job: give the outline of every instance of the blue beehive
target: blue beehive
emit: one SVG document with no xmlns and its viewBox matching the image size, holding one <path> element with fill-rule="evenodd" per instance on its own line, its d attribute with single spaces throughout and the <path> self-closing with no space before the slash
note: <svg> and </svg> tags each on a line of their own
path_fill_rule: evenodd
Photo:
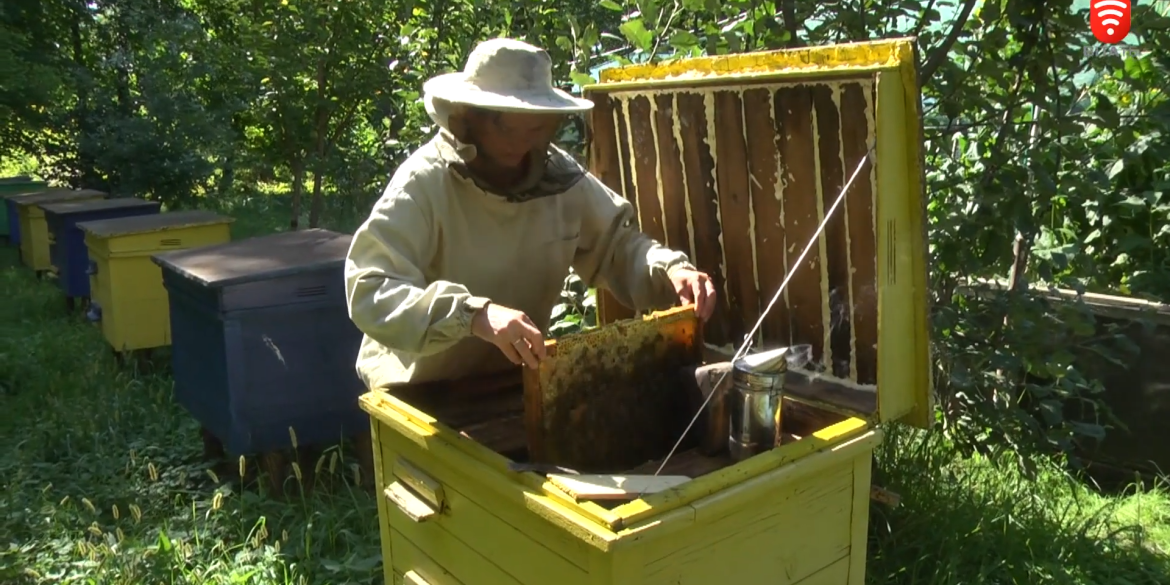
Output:
<svg viewBox="0 0 1170 585">
<path fill-rule="evenodd" d="M 3 203 L 6 209 L 6 220 L 9 234 L 8 241 L 8 246 L 19 248 L 20 240 L 19 216 L 14 196 L 3 197 Z"/>
<path fill-rule="evenodd" d="M 41 206 L 45 213 L 49 237 L 50 258 L 58 277 L 58 282 L 68 299 L 90 297 L 90 261 L 83 231 L 77 226 L 80 222 L 155 214 L 159 213 L 160 203 L 136 198 L 115 198 L 100 200 L 46 204 Z"/>
<path fill-rule="evenodd" d="M 289 426 L 295 429 L 298 444 L 328 444 L 368 429 L 368 421 L 356 402 L 364 387 L 353 368 L 362 335 L 349 318 L 345 300 L 343 266 L 351 236 L 320 229 L 311 229 L 156 255 L 168 293 L 172 333 L 172 360 L 175 398 L 233 454 L 266 453 L 291 446 Z"/>
</svg>

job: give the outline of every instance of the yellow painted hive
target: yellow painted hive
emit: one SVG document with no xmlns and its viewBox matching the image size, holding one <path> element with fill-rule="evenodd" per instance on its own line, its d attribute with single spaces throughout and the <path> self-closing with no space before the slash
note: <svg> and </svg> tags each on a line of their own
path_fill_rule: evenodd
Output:
<svg viewBox="0 0 1170 585">
<path fill-rule="evenodd" d="M 94 190 L 53 189 L 37 194 L 13 198 L 19 218 L 21 260 L 24 264 L 38 273 L 52 270 L 48 227 L 43 210 L 40 206 L 44 204 L 87 201 L 107 198 L 107 193 Z"/>
<path fill-rule="evenodd" d="M 160 269 L 150 258 L 155 253 L 221 244 L 231 240 L 230 226 L 232 218 L 205 211 L 181 211 L 168 213 L 84 222 L 77 225 L 83 230 L 90 260 L 90 278 L 91 304 L 86 317 L 100 325 L 103 335 L 115 351 L 130 351 L 169 346 L 171 341 L 168 295 L 163 285 Z"/>
<path fill-rule="evenodd" d="M 878 424 L 892 420 L 928 428 L 932 417 L 920 108 L 912 40 L 896 40 L 686 60 L 605 70 L 599 83 L 584 89 L 596 105 L 589 117 L 590 168 L 602 181 L 635 205 L 642 230 L 673 248 L 684 250 L 717 284 L 720 300 L 714 317 L 701 328 L 700 362 L 727 360 L 731 343 L 747 334 L 857 168 L 857 178 L 762 327 L 757 348 L 810 344 L 814 363 L 786 378 L 782 444 L 739 462 L 698 448 L 695 436 L 686 440 L 661 474 L 690 477 L 676 486 L 618 504 L 579 500 L 531 464 L 566 464 L 539 442 L 556 434 L 558 420 L 530 394 L 530 382 L 552 380 L 553 357 L 521 386 L 498 378 L 368 392 L 360 400 L 371 421 L 386 583 L 493 585 L 659 584 L 862 585 L 865 574 L 872 452 L 882 439 Z M 679 420 L 631 422 L 626 427 L 678 429 L 690 421 L 694 398 L 679 391 L 678 401 L 688 407 L 663 409 Z M 635 316 L 602 294 L 600 319 L 608 324 Z M 585 401 L 571 408 L 570 426 L 613 407 Z M 656 459 L 627 468 L 631 474 L 654 474 Z M 863 164 L 869 145 L 873 147 L 872 164 Z M 641 319 L 667 319 L 660 312 Z"/>
</svg>

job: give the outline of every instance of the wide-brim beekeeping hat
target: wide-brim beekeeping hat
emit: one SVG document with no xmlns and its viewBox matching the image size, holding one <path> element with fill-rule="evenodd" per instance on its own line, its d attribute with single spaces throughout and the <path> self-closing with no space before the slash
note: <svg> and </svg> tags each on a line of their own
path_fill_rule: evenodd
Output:
<svg viewBox="0 0 1170 585">
<path fill-rule="evenodd" d="M 496 111 L 540 113 L 571 113 L 588 111 L 595 105 L 589 100 L 575 97 L 553 86 L 551 58 L 545 50 L 518 40 L 503 38 L 496 38 L 479 43 L 469 56 L 463 71 L 439 75 L 425 82 L 423 88 L 424 93 L 434 98 Z"/>
</svg>

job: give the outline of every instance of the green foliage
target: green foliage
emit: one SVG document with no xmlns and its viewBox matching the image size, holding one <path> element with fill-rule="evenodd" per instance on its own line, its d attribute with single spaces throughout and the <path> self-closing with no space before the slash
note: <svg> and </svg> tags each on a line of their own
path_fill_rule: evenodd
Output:
<svg viewBox="0 0 1170 585">
<path fill-rule="evenodd" d="M 1133 43 L 1106 47 L 1091 37 L 1085 2 L 1047 0 L 1043 2 L 891 0 L 859 3 L 732 0 L 609 0 L 597 2 L 354 0 L 350 2 L 210 0 L 130 0 L 70 1 L 6 0 L 0 13 L 0 151 L 35 159 L 38 174 L 61 182 L 162 199 L 170 206 L 226 207 L 278 184 L 284 194 L 267 206 L 294 228 L 345 215 L 347 226 L 361 220 L 398 163 L 434 132 L 419 98 L 422 81 L 437 73 L 459 69 L 476 41 L 503 34 L 545 46 L 554 59 L 554 78 L 565 87 L 592 83 L 599 68 L 615 64 L 913 35 L 920 51 L 936 373 L 944 429 L 958 444 L 977 450 L 1068 451 L 1080 437 L 1095 437 L 1114 424 L 1101 402 L 1101 386 L 1067 358 L 1080 350 L 1126 358 L 1116 336 L 1080 335 L 1091 317 L 1080 308 L 1075 319 L 1024 292 L 1030 286 L 1056 286 L 1167 299 L 1170 295 L 1170 106 L 1165 85 L 1170 73 L 1170 20 L 1165 3 L 1133 6 Z M 968 299 L 955 292 L 972 278 L 1013 278 L 1017 291 L 996 301 Z M 596 319 L 569 283 L 555 335 Z M 583 159 L 584 123 L 567 124 L 561 142 Z"/>
<path fill-rule="evenodd" d="M 1004 457 L 953 458 L 954 449 L 943 437 L 902 428 L 889 428 L 884 442 L 877 450 L 874 482 L 902 496 L 901 506 L 891 509 L 880 505 L 872 506 L 866 583 L 928 583 L 934 585 L 954 585 L 974 583 L 1108 583 L 1155 584 L 1170 580 L 1170 503 L 1159 488 L 1137 488 L 1126 498 L 1106 497 L 1070 480 L 1057 465 L 1043 464 L 1033 476 L 1025 476 Z"/>
<path fill-rule="evenodd" d="M 1083 350 L 1123 360 L 1131 350 L 1117 334 L 1095 335 L 1092 315 L 1083 307 L 1056 306 L 1016 293 L 992 301 L 961 298 L 955 289 L 972 278 L 1006 278 L 1018 266 L 1018 287 L 1047 286 L 1168 298 L 1165 248 L 1159 246 L 1161 226 L 1170 220 L 1170 207 L 1161 205 L 1170 152 L 1161 137 L 1170 122 L 1165 94 L 1167 35 L 1163 33 L 1170 19 L 1135 7 L 1135 33 L 1143 36 L 1141 47 L 1123 53 L 1100 46 L 1085 28 L 1085 13 L 1057 5 L 990 4 L 957 41 L 924 90 L 936 357 L 944 427 L 959 443 L 978 450 L 1010 449 L 1020 452 L 1071 450 L 1078 439 L 1097 438 L 1116 423 L 1103 403 L 1100 383 L 1083 375 L 1074 356 Z"/>
<path fill-rule="evenodd" d="M 560 302 L 552 309 L 550 335 L 554 338 L 564 335 L 583 331 L 597 326 L 597 304 L 596 289 L 587 288 L 585 284 L 576 273 L 571 273 L 567 279 L 560 296 Z"/>
<path fill-rule="evenodd" d="M 66 316 L 58 289 L 17 267 L 12 249 L 0 250 L 0 345 L 0 532 L 5 536 L 0 552 L 0 581 L 6 584 L 93 583 L 136 585 L 144 583 L 242 584 L 370 583 L 381 577 L 381 553 L 374 495 L 354 486 L 359 468 L 356 458 L 335 447 L 323 453 L 317 488 L 306 496 L 293 495 L 288 502 L 270 497 L 255 478 L 243 484 L 211 469 L 202 458 L 198 424 L 172 398 L 172 380 L 166 371 L 136 371 L 118 367 L 100 332 L 78 315 Z"/>
</svg>

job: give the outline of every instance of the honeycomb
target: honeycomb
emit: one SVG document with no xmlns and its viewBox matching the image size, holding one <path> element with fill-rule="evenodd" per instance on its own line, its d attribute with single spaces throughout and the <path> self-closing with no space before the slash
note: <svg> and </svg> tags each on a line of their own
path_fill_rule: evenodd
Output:
<svg viewBox="0 0 1170 585">
<path fill-rule="evenodd" d="M 557 464 L 584 472 L 605 473 L 624 471 L 665 454 L 675 442 L 691 416 L 687 397 L 679 382 L 679 368 L 701 362 L 701 332 L 693 307 L 688 306 L 614 323 L 549 342 L 548 355 L 537 371 L 527 371 L 524 381 L 525 412 L 530 458 L 535 462 Z"/>
</svg>

